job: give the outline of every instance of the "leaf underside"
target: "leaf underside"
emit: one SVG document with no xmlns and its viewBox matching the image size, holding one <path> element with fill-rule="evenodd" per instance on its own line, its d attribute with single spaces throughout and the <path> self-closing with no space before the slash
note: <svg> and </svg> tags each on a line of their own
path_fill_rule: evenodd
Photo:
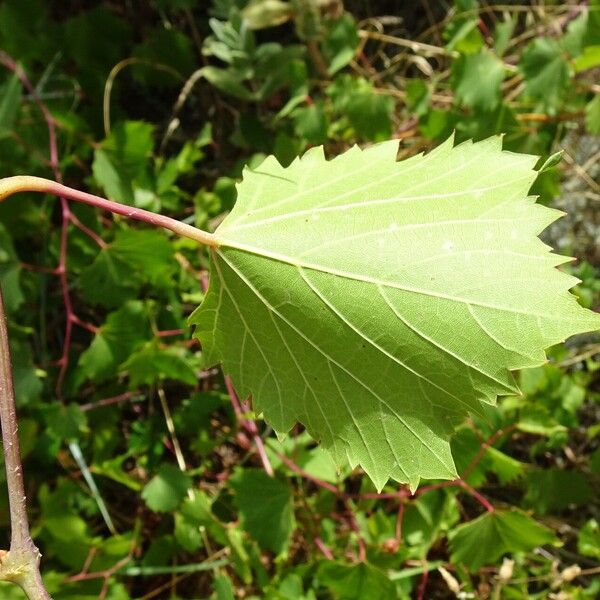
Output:
<svg viewBox="0 0 600 600">
<path fill-rule="evenodd" d="M 279 434 L 285 434 L 298 421 L 331 453 L 338 464 L 361 465 L 379 489 L 391 478 L 416 488 L 421 478 L 455 478 L 456 474 L 448 436 L 468 413 L 481 413 L 481 403 L 494 403 L 497 396 L 517 391 L 511 370 L 540 365 L 545 361 L 544 349 L 574 334 L 600 328 L 600 316 L 579 306 L 569 290 L 578 280 L 554 268 L 570 259 L 555 255 L 536 236 L 562 213 L 535 203 L 527 193 L 536 176 L 537 157 L 502 151 L 500 136 L 477 143 L 468 142 L 454 147 L 451 139 L 428 154 L 397 162 L 398 143 L 390 140 L 361 151 L 357 146 L 327 162 L 320 147 L 312 149 L 285 169 L 271 156 L 254 170 L 245 170 L 236 206 L 215 232 L 221 246 L 212 251 L 211 283 L 203 304 L 191 317 L 209 363 L 221 362 L 241 396 L 252 395 L 254 407 Z"/>
</svg>

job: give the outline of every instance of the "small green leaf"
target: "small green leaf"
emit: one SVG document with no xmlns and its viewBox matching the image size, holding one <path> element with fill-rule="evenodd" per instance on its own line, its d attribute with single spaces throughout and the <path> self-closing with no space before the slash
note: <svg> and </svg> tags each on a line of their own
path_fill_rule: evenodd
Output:
<svg viewBox="0 0 600 600">
<path fill-rule="evenodd" d="M 519 461 L 495 448 L 491 447 L 487 449 L 484 461 L 483 461 L 487 469 L 495 474 L 499 478 L 500 483 L 504 485 L 522 476 L 525 471 L 525 465 Z"/>
<path fill-rule="evenodd" d="M 452 20 L 448 25 L 444 31 L 444 37 L 448 42 L 446 46 L 448 50 L 455 50 L 462 54 L 470 54 L 475 53 L 482 49 L 484 45 L 484 41 L 478 27 L 479 19 L 474 18 L 464 19 Z"/>
<path fill-rule="evenodd" d="M 41 378 L 45 372 L 36 367 L 33 361 L 30 341 L 24 332 L 11 328 L 9 323 L 10 339 L 10 348 L 12 357 L 13 375 L 16 403 L 18 407 L 38 399 L 42 391 L 43 387 Z"/>
<path fill-rule="evenodd" d="M 598 45 L 585 47 L 581 55 L 574 59 L 573 64 L 576 73 L 591 69 L 600 65 L 600 45 Z"/>
<path fill-rule="evenodd" d="M 241 100 L 249 101 L 253 100 L 254 95 L 250 90 L 241 83 L 239 74 L 231 70 L 219 68 L 212 66 L 203 67 L 203 76 L 215 87 L 223 92 Z"/>
<path fill-rule="evenodd" d="M 76 377 L 78 384 L 88 379 L 98 382 L 106 380 L 117 372 L 118 366 L 146 341 L 152 338 L 152 333 L 144 304 L 139 301 L 130 301 L 123 305 L 120 309 L 109 314 L 105 322 L 98 330 L 89 348 L 80 355 L 78 364 L 79 368 Z"/>
<path fill-rule="evenodd" d="M 591 46 L 600 44 L 600 0 L 588 0 L 586 9 L 583 13 L 585 20 L 586 28 L 581 41 L 582 46 Z"/>
<path fill-rule="evenodd" d="M 204 546 L 202 531 L 205 530 L 211 538 L 227 546 L 227 538 L 224 526 L 219 522 L 211 511 L 211 505 L 207 496 L 199 490 L 195 490 L 193 498 L 186 498 L 175 516 L 175 538 L 180 546 L 189 552 L 193 552 Z"/>
<path fill-rule="evenodd" d="M 600 474 L 600 448 L 599 448 L 593 452 L 590 457 L 589 461 L 590 469 L 593 473 Z"/>
<path fill-rule="evenodd" d="M 231 580 L 226 573 L 216 573 L 213 581 L 213 585 L 215 592 L 215 600 L 235 600 L 234 588 Z"/>
<path fill-rule="evenodd" d="M 391 97 L 383 95 L 377 95 L 373 92 L 364 91 L 351 96 L 347 103 L 345 111 L 352 126 L 358 137 L 366 140 L 379 141 L 389 138 L 392 130 L 391 117 L 394 107 L 394 102 Z"/>
<path fill-rule="evenodd" d="M 584 10 L 575 18 L 568 23 L 566 33 L 558 40 L 561 47 L 570 57 L 578 57 L 584 49 L 584 40 L 586 36 L 588 23 L 588 11 Z"/>
<path fill-rule="evenodd" d="M 164 379 L 178 380 L 188 385 L 194 385 L 197 381 L 196 373 L 184 349 L 176 346 L 161 347 L 154 341 L 145 345 L 130 356 L 123 366 L 129 373 L 131 388 L 137 388 L 141 385 L 152 385 Z"/>
<path fill-rule="evenodd" d="M 561 150 L 549 156 L 547 159 L 539 169 L 540 174 L 554 167 L 560 163 L 564 154 L 564 150 Z"/>
<path fill-rule="evenodd" d="M 452 134 L 452 130 L 456 127 L 456 120 L 450 111 L 446 110 L 431 109 L 425 112 L 424 117 L 420 122 L 420 128 L 424 137 L 431 140 L 438 140 L 446 138 Z"/>
<path fill-rule="evenodd" d="M 569 65 L 563 56 L 561 48 L 557 41 L 551 38 L 542 37 L 536 39 L 527 46 L 519 63 L 519 68 L 525 77 L 525 95 L 538 101 L 539 106 L 544 110 L 555 112 L 559 104 L 560 99 L 569 82 Z"/>
<path fill-rule="evenodd" d="M 324 452 L 322 448 L 318 447 L 298 453 L 296 460 L 297 464 L 307 473 L 317 478 L 334 484 L 339 482 L 343 479 L 329 453 Z"/>
<path fill-rule="evenodd" d="M 80 280 L 81 290 L 85 299 L 94 304 L 100 304 L 110 308 L 121 305 L 124 301 L 134 298 L 142 285 L 147 282 L 157 286 L 162 283 L 170 284 L 170 277 L 176 266 L 173 248 L 163 233 L 155 230 L 142 230 L 128 229 L 117 232 L 114 240 L 99 252 L 92 264 L 83 270 Z"/>
<path fill-rule="evenodd" d="M 375 567 L 363 562 L 355 565 L 347 565 L 329 561 L 321 564 L 318 571 L 319 579 L 328 590 L 334 592 L 336 598 L 347 600 L 370 600 L 377 598 L 393 599 L 398 597 L 394 584 L 383 572 Z"/>
<path fill-rule="evenodd" d="M 509 42 L 513 34 L 517 21 L 511 16 L 507 16 L 504 21 L 497 23 L 494 32 L 494 50 L 497 56 L 502 57 L 507 48 Z"/>
<path fill-rule="evenodd" d="M 55 436 L 62 441 L 71 441 L 79 439 L 84 434 L 89 432 L 86 414 L 75 404 L 63 405 L 56 403 L 46 407 L 46 423 L 49 431 Z"/>
<path fill-rule="evenodd" d="M 117 201 L 129 204 L 134 204 L 134 184 L 142 175 L 151 156 L 154 144 L 153 139 L 154 128 L 151 124 L 140 121 L 127 121 L 116 124 L 109 135 L 95 151 L 92 169 L 96 181 L 104 190 L 107 196 Z"/>
<path fill-rule="evenodd" d="M 411 555 L 422 559 L 426 557 L 431 547 L 436 543 L 442 531 L 446 531 L 459 520 L 458 508 L 454 497 L 446 494 L 438 490 L 420 496 L 413 502 L 406 505 L 402 531 L 403 539 L 411 550 Z"/>
<path fill-rule="evenodd" d="M 450 532 L 449 537 L 453 563 L 464 563 L 471 571 L 476 571 L 484 565 L 493 563 L 501 556 L 506 553 L 527 552 L 541 545 L 553 543 L 555 538 L 551 531 L 542 526 L 518 510 L 504 511 L 485 512 L 485 514 L 470 522 L 460 525 Z"/>
<path fill-rule="evenodd" d="M 155 512 L 168 512 L 174 510 L 180 505 L 192 483 L 191 478 L 177 467 L 169 464 L 163 464 L 158 470 L 157 474 L 150 480 L 143 489 L 141 494 L 148 507 Z"/>
<path fill-rule="evenodd" d="M 597 559 L 600 559 L 600 525 L 596 519 L 591 519 L 580 529 L 578 536 L 577 546 L 580 553 L 586 556 L 590 556 Z"/>
<path fill-rule="evenodd" d="M 411 79 L 408 83 L 406 88 L 407 98 L 407 104 L 411 111 L 421 117 L 425 115 L 429 111 L 430 90 L 422 79 Z"/>
<path fill-rule="evenodd" d="M 256 30 L 276 26 L 287 22 L 294 14 L 294 9 L 291 3 L 280 0 L 251 0 L 241 12 L 245 24 L 251 29 Z"/>
<path fill-rule="evenodd" d="M 179 510 L 179 514 L 189 523 L 194 525 L 197 528 L 204 527 L 212 538 L 222 545 L 228 545 L 228 530 L 216 517 L 211 508 L 211 502 L 207 495 L 200 491 L 195 489 L 193 498 L 189 498 L 184 501 Z"/>
<path fill-rule="evenodd" d="M 328 63 L 328 72 L 331 76 L 350 63 L 354 56 L 359 43 L 359 36 L 354 18 L 348 13 L 343 13 L 339 18 L 327 20 L 323 23 L 326 31 L 322 44 L 322 48 L 323 54 Z"/>
<path fill-rule="evenodd" d="M 4 225 L 0 221 L 0 279 L 6 312 L 11 313 L 20 307 L 24 300 L 24 297 L 20 281 L 21 269 L 21 264 L 18 256 L 14 248 L 11 236 Z"/>
<path fill-rule="evenodd" d="M 391 97 L 374 93 L 372 86 L 367 80 L 344 74 L 337 77 L 329 87 L 327 93 L 332 99 L 335 110 L 342 115 L 346 116 L 357 137 L 368 140 L 379 141 L 389 138 L 391 134 L 391 115 L 394 107 L 394 103 Z"/>
<path fill-rule="evenodd" d="M 598 94 L 586 105 L 585 112 L 585 120 L 587 129 L 590 134 L 596 135 L 600 135 L 600 94 Z"/>
<path fill-rule="evenodd" d="M 306 139 L 311 144 L 318 144 L 322 143 L 326 140 L 328 131 L 328 121 L 321 103 L 305 107 L 298 108 L 293 112 L 293 116 L 295 123 L 296 134 Z"/>
<path fill-rule="evenodd" d="M 457 102 L 473 109 L 488 112 L 494 110 L 500 101 L 500 87 L 504 78 L 504 68 L 502 63 L 490 50 L 484 49 L 478 53 L 465 55 L 461 57 L 453 63 L 452 72 L 452 84 L 455 91 Z M 484 80 L 486 85 L 481 85 Z"/>
<path fill-rule="evenodd" d="M 263 549 L 267 549 L 279 554 L 284 551 L 288 544 L 290 536 L 294 526 L 294 519 L 291 492 L 288 485 L 276 478 L 268 476 L 264 471 L 255 469 L 245 469 L 237 472 L 231 479 L 231 484 L 235 492 L 235 503 L 239 510 L 243 528 L 256 540 Z"/>
<path fill-rule="evenodd" d="M 543 406 L 536 405 L 531 407 L 526 407 L 521 413 L 517 426 L 519 430 L 531 434 L 549 437 L 553 436 L 557 434 L 566 432 L 567 428 L 559 423 Z"/>
</svg>

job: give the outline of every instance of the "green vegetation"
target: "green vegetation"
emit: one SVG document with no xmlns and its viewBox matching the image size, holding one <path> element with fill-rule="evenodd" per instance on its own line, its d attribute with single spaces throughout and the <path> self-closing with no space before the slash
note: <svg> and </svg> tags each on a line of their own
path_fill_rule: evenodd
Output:
<svg viewBox="0 0 600 600">
<path fill-rule="evenodd" d="M 587 310 L 600 306 L 598 180 L 600 169 L 600 2 L 492 6 L 486 2 L 420 3 L 299 0 L 155 0 L 135 9 L 127 3 L 6 0 L 0 7 L 0 175 L 35 174 L 217 232 L 231 246 L 219 251 L 208 292 L 209 252 L 195 242 L 86 206 L 47 196 L 22 195 L 0 204 L 0 279 L 8 312 L 21 440 L 32 533 L 42 552 L 44 582 L 55 599 L 246 598 L 595 598 L 600 592 L 600 428 L 598 335 L 583 334 L 549 350 L 549 362 L 515 374 L 517 387 L 505 369 L 540 365 L 542 347 L 596 327 L 597 316 L 579 309 L 564 291 L 579 277 L 574 293 Z M 366 156 L 373 156 L 371 199 L 382 199 L 384 176 L 414 167 L 413 192 L 433 194 L 491 186 L 468 215 L 429 201 L 411 220 L 461 220 L 492 211 L 509 194 L 497 217 L 508 221 L 483 245 L 464 224 L 438 239 L 430 230 L 383 233 L 403 250 L 384 261 L 424 261 L 448 240 L 463 250 L 493 249 L 503 257 L 477 259 L 465 273 L 472 284 L 491 272 L 484 300 L 517 309 L 521 317 L 498 319 L 479 309 L 475 314 L 505 350 L 468 346 L 454 298 L 420 300 L 398 291 L 387 302 L 436 344 L 410 337 L 403 348 L 369 333 L 365 338 L 411 368 L 393 376 L 423 409 L 413 421 L 428 427 L 422 446 L 407 447 L 406 432 L 374 432 L 367 414 L 360 426 L 329 437 L 328 426 L 352 388 L 334 371 L 313 386 L 325 407 L 320 418 L 301 395 L 300 373 L 315 372 L 314 358 L 300 345 L 309 339 L 314 353 L 326 344 L 346 373 L 378 388 L 385 368 L 357 348 L 356 330 L 318 318 L 307 327 L 285 303 L 286 285 L 317 306 L 318 297 L 353 324 L 358 304 L 381 316 L 368 283 L 331 283 L 331 268 L 385 279 L 386 275 L 359 242 L 314 252 L 332 218 L 310 214 L 342 193 L 352 202 Z M 553 256 L 534 237 L 558 215 L 524 201 L 535 168 L 540 172 L 531 190 L 541 204 L 570 211 L 543 239 L 580 260 L 572 266 Z M 414 286 L 449 292 L 452 258 L 425 262 Z M 382 223 L 407 221 L 401 208 L 383 206 L 367 213 L 361 231 L 340 231 L 340 239 L 376 231 Z M 438 408 L 417 380 L 424 364 L 458 402 Z M 352 145 L 398 139 L 400 159 L 435 149 L 453 133 L 457 142 L 480 140 L 451 150 L 449 145 L 396 166 L 394 142 L 344 153 Z M 294 211 L 306 211 L 310 223 L 290 222 L 287 200 L 301 178 L 313 193 L 298 198 Z M 218 318 L 232 345 L 213 338 L 217 287 L 232 292 Z M 221 356 L 240 393 L 256 392 L 252 407 L 213 365 Z M 203 346 L 194 339 L 187 320 L 206 295 L 207 303 L 192 318 Z M 9 518 L 3 484 L 0 517 L 8 540 Z M 392 321 L 378 327 L 398 338 L 409 334 Z M 0 583 L 3 598 L 23 598 L 19 589 Z M 303 275 L 302 260 L 325 267 L 317 274 Z M 503 392 L 496 408 L 474 401 Z M 312 149 L 298 162 L 296 156 L 322 143 L 331 162 Z M 309 433 L 321 438 L 338 460 L 316 445 Z M 305 357 L 301 370 L 289 360 L 297 351 Z M 261 248 L 249 256 L 235 249 L 245 245 Z M 440 327 L 420 314 L 445 316 Z M 505 150 L 543 157 L 499 153 L 499 133 Z M 332 183 L 345 172 L 347 189 Z M 434 447 L 421 464 L 409 462 Z M 268 260 L 271 279 L 259 279 Z M 448 443 L 449 423 L 458 427 Z"/>
</svg>

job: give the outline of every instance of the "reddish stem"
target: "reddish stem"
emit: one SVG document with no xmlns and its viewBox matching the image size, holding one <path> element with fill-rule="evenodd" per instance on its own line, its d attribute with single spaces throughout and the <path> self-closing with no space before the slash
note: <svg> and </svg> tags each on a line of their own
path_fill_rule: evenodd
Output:
<svg viewBox="0 0 600 600">
<path fill-rule="evenodd" d="M 329 560 L 334 560 L 334 556 L 332 552 L 324 543 L 321 539 L 321 538 L 317 536 L 314 539 L 315 544 L 317 547 L 325 557 Z"/>
<path fill-rule="evenodd" d="M 274 477 L 274 471 L 265 450 L 264 444 L 255 422 L 244 417 L 244 413 L 248 410 L 243 410 L 230 378 L 226 376 L 225 381 L 226 387 L 230 396 L 233 408 L 237 418 L 245 429 L 252 437 L 261 460 L 265 471 L 270 477 Z"/>
<path fill-rule="evenodd" d="M 95 334 L 99 331 L 99 327 L 86 322 L 81 319 L 76 315 L 73 312 L 70 317 L 71 321 L 75 324 L 88 331 L 91 333 Z"/>
<path fill-rule="evenodd" d="M 343 494 L 337 487 L 314 476 L 305 471 L 290 459 L 283 454 L 277 453 L 278 458 L 295 473 L 308 480 L 314 482 L 317 486 L 329 491 L 337 496 L 343 496 Z"/>
<path fill-rule="evenodd" d="M 445 481 L 440 483 L 422 487 L 415 492 L 414 496 L 418 496 L 431 491 L 448 487 L 459 487 L 468 493 L 484 507 L 489 512 L 494 512 L 494 507 L 486 498 L 462 479 L 460 479 L 449 481 Z"/>
<path fill-rule="evenodd" d="M 425 596 L 425 593 L 428 581 L 429 575 L 428 565 L 426 560 L 424 560 L 424 568 L 417 596 L 417 600 L 424 600 Z"/>
<path fill-rule="evenodd" d="M 189 238 L 208 246 L 215 247 L 219 246 L 219 241 L 214 235 L 201 230 L 172 218 L 145 210 L 118 203 L 89 193 L 77 190 L 44 178 L 29 176 L 16 176 L 0 179 L 0 201 L 4 200 L 15 193 L 24 192 L 36 192 L 54 195 L 70 200 L 79 202 L 136 220 L 142 221 L 154 226 L 165 228 L 180 236 Z"/>
<path fill-rule="evenodd" d="M 139 395 L 139 391 L 129 391 L 116 396 L 103 399 L 96 401 L 83 404 L 79 406 L 80 410 L 84 411 L 89 411 L 94 409 L 111 405 L 119 403 L 130 399 L 138 395 Z"/>
<path fill-rule="evenodd" d="M 495 508 L 485 497 L 472 487 L 463 480 L 459 479 L 456 484 L 461 487 L 471 495 L 475 499 L 489 512 L 494 512 Z"/>
<path fill-rule="evenodd" d="M 405 502 L 401 500 L 399 504 L 398 512 L 396 521 L 395 538 L 399 545 L 401 542 L 402 526 L 404 517 L 405 507 Z"/>
<path fill-rule="evenodd" d="M 432 484 L 427 486 L 423 486 L 414 492 L 413 496 L 418 496 L 431 491 L 444 488 L 449 487 L 457 486 L 457 480 L 453 480 L 449 481 L 444 481 L 436 484 Z"/>
<path fill-rule="evenodd" d="M 156 334 L 157 337 L 171 337 L 181 335 L 187 332 L 183 329 L 174 329 L 172 330 L 167 330 L 157 331 Z"/>
<path fill-rule="evenodd" d="M 345 502 L 346 510 L 351 528 L 357 536 L 358 540 L 359 554 L 359 562 L 366 562 L 366 544 L 364 539 L 360 531 L 360 529 L 354 513 L 346 500 Z"/>
<path fill-rule="evenodd" d="M 379 493 L 367 492 L 360 494 L 360 498 L 364 499 L 385 500 L 393 500 L 397 499 L 410 497 L 412 495 L 404 488 L 402 488 L 396 492 L 389 492 Z"/>
<path fill-rule="evenodd" d="M 105 249 L 108 245 L 101 237 L 88 227 L 81 222 L 78 217 L 71 213 L 70 214 L 70 219 L 72 223 L 94 241 L 101 249 Z"/>
<path fill-rule="evenodd" d="M 60 197 L 62 215 L 61 228 L 61 237 L 59 263 L 56 273 L 59 277 L 66 314 L 65 330 L 62 355 L 58 362 L 60 368 L 56 386 L 57 395 L 61 395 L 62 385 L 68 366 L 73 322 L 76 322 L 72 307 L 67 278 L 67 250 L 69 222 L 72 222 L 94 240 L 101 248 L 106 246 L 105 242 L 96 234 L 84 225 L 70 212 L 68 204 L 64 197 Z M 30 81 L 27 75 L 14 59 L 4 52 L 0 50 L 0 61 L 7 69 L 16 74 L 22 84 L 27 90 L 42 114 L 47 126 L 50 159 L 49 164 L 57 182 L 62 183 L 62 174 L 59 163 L 56 130 L 56 123 L 48 108 L 38 95 L 37 91 Z"/>
<path fill-rule="evenodd" d="M 482 442 L 478 452 L 462 474 L 461 479 L 466 480 L 482 459 L 489 448 L 493 446 L 503 435 L 516 429 L 516 423 L 509 426 L 498 430 L 486 440 Z"/>
<path fill-rule="evenodd" d="M 66 321 L 62 356 L 58 363 L 60 367 L 56 388 L 57 393 L 59 396 L 68 364 L 72 327 L 72 309 L 66 277 L 67 247 L 68 226 L 70 215 L 68 204 L 65 199 L 60 197 L 62 214 L 61 235 L 59 265 L 56 271 L 59 276 L 66 313 Z M 49 137 L 50 166 L 57 181 L 62 183 L 62 175 L 59 165 L 55 121 L 46 105 L 41 100 L 36 90 L 25 73 L 13 58 L 0 50 L 0 60 L 7 69 L 16 74 L 22 84 L 28 91 L 41 112 L 46 123 Z"/>
</svg>

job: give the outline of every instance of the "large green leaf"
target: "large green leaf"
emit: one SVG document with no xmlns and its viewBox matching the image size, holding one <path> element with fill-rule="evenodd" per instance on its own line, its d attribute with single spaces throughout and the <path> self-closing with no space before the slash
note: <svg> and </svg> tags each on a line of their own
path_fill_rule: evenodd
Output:
<svg viewBox="0 0 600 600">
<path fill-rule="evenodd" d="M 284 169 L 270 156 L 254 171 L 247 170 L 239 187 L 237 204 L 215 233 L 220 246 L 213 250 L 211 283 L 205 301 L 191 318 L 209 363 L 221 361 L 242 396 L 253 396 L 254 407 L 282 435 L 298 421 L 331 452 L 338 464 L 361 465 L 380 489 L 390 477 L 416 488 L 420 478 L 454 478 L 456 473 L 447 438 L 468 412 L 481 413 L 481 402 L 493 403 L 497 395 L 515 392 L 511 370 L 539 365 L 545 361 L 544 349 L 575 333 L 600 328 L 600 316 L 581 308 L 568 291 L 577 281 L 554 268 L 567 259 L 553 254 L 536 236 L 561 213 L 537 204 L 526 194 L 535 178 L 536 157 L 502 151 L 499 137 L 475 144 L 465 143 L 453 149 L 451 140 L 427 155 L 396 163 L 397 142 L 387 142 L 362 150 L 356 147 L 328 162 L 316 147 Z"/>
</svg>

